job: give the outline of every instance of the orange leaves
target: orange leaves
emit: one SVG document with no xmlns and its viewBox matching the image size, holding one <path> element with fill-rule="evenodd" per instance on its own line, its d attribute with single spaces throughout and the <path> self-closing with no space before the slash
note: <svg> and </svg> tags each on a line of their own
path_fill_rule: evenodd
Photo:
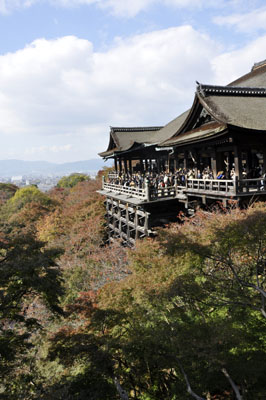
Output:
<svg viewBox="0 0 266 400">
<path fill-rule="evenodd" d="M 83 319 L 89 319 L 92 315 L 97 307 L 97 292 L 90 290 L 91 291 L 84 292 L 80 292 L 78 297 L 77 298 L 74 303 L 66 306 L 66 311 L 72 314 L 73 313 L 77 314 Z"/>
</svg>

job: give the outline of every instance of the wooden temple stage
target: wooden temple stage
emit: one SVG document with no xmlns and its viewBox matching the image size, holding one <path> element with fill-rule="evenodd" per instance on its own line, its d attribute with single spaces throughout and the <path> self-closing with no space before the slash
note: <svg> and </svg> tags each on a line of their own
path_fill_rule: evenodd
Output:
<svg viewBox="0 0 266 400">
<path fill-rule="evenodd" d="M 163 127 L 111 127 L 108 149 L 100 154 L 104 159 L 114 159 L 114 172 L 107 178 L 103 178 L 102 188 L 99 192 L 106 197 L 106 213 L 110 241 L 121 239 L 124 244 L 133 246 L 138 238 L 153 235 L 154 227 L 176 220 L 181 209 L 191 214 L 198 205 L 208 206 L 220 200 L 226 208 L 231 203 L 249 203 L 258 199 L 266 201 L 266 61 L 254 65 L 250 72 L 226 86 L 218 86 L 197 84 L 194 100 L 191 108 Z M 152 176 L 168 176 L 171 183 L 161 187 L 152 182 Z M 143 180 L 141 185 L 131 185 L 120 182 L 122 176 L 129 180 L 134 176 L 141 176 Z M 201 176 L 206 170 L 211 172 L 211 178 Z M 178 174 L 186 174 L 185 180 L 181 183 Z M 191 177 L 191 171 L 200 177 Z"/>
</svg>

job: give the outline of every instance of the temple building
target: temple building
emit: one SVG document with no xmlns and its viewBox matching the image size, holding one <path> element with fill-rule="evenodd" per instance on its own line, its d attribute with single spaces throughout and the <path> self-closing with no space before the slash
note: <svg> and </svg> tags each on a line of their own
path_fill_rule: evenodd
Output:
<svg viewBox="0 0 266 400">
<path fill-rule="evenodd" d="M 104 159 L 114 159 L 114 171 L 103 182 L 101 193 L 106 196 L 106 206 L 110 241 L 120 237 L 125 244 L 134 245 L 137 238 L 152 235 L 155 227 L 174 220 L 182 209 L 191 214 L 197 205 L 207 206 L 220 200 L 226 207 L 230 203 L 248 203 L 257 199 L 266 198 L 266 60 L 254 65 L 250 72 L 226 86 L 220 86 L 197 83 L 194 100 L 191 108 L 183 113 L 163 127 L 111 127 L 108 149 L 100 154 Z"/>
</svg>

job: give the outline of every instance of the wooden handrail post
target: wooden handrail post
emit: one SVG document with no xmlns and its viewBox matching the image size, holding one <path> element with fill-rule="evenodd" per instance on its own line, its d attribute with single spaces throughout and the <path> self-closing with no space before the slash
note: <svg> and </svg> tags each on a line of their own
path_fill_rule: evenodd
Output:
<svg viewBox="0 0 266 400">
<path fill-rule="evenodd" d="M 150 199 L 150 188 L 149 181 L 146 177 L 145 180 L 145 186 L 146 196 L 146 200 L 149 201 Z"/>
<path fill-rule="evenodd" d="M 233 179 L 234 189 L 235 196 L 238 192 L 238 184 L 239 180 L 238 176 L 235 175 Z"/>
</svg>

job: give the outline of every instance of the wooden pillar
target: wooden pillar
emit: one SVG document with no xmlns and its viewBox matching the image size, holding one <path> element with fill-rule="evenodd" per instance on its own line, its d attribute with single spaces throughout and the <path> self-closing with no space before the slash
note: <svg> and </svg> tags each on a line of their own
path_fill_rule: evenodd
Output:
<svg viewBox="0 0 266 400">
<path fill-rule="evenodd" d="M 161 165 L 160 161 L 161 161 L 159 157 L 157 159 L 157 166 L 158 174 L 160 174 L 161 170 Z"/>
<path fill-rule="evenodd" d="M 170 171 L 170 151 L 167 156 L 167 161 L 166 172 L 169 173 Z"/>
<path fill-rule="evenodd" d="M 145 187 L 146 195 L 146 200 L 149 201 L 150 199 L 150 190 L 149 179 L 145 178 L 144 187 Z"/>
<path fill-rule="evenodd" d="M 139 236 L 138 225 L 139 225 L 138 212 L 138 207 L 136 207 L 135 210 L 134 227 L 135 225 L 135 240 L 137 240 Z"/>
<path fill-rule="evenodd" d="M 126 222 L 127 236 L 127 240 L 129 244 L 130 232 L 129 219 L 128 204 L 127 202 L 126 207 Z"/>
<path fill-rule="evenodd" d="M 132 159 L 129 159 L 129 171 L 132 176 L 132 171 L 133 173 L 132 168 Z"/>
<path fill-rule="evenodd" d="M 144 171 L 143 165 L 143 161 L 144 160 L 140 159 L 140 169 L 142 174 Z"/>
<path fill-rule="evenodd" d="M 235 171 L 235 175 L 240 179 L 242 178 L 242 174 L 241 159 L 241 153 L 236 145 L 235 147 L 234 145 L 234 157 Z"/>
<path fill-rule="evenodd" d="M 118 226 L 119 234 L 118 234 L 121 239 L 122 237 L 122 225 L 121 214 L 120 201 L 118 201 L 118 207 L 117 214 L 118 222 Z"/>
<path fill-rule="evenodd" d="M 124 158 L 124 170 L 126 174 L 128 173 L 127 162 L 126 158 L 125 160 Z"/>
<path fill-rule="evenodd" d="M 263 162 L 262 173 L 265 174 L 266 170 L 266 148 L 264 148 L 262 149 L 263 157 Z"/>
<path fill-rule="evenodd" d="M 174 172 L 177 171 L 177 159 L 175 154 L 174 163 Z"/>
<path fill-rule="evenodd" d="M 119 160 L 119 173 L 122 173 L 122 161 L 120 157 Z"/>
<path fill-rule="evenodd" d="M 214 179 L 217 175 L 217 154 L 216 149 L 212 152 L 211 157 L 211 170 L 212 168 Z"/>
<path fill-rule="evenodd" d="M 115 157 L 114 160 L 114 164 L 116 175 L 118 172 L 117 158 L 118 157 Z"/>
<path fill-rule="evenodd" d="M 247 169 L 247 173 L 249 173 L 251 171 L 252 167 L 252 154 L 250 149 L 248 149 L 247 154 L 247 161 L 246 165 Z"/>
<path fill-rule="evenodd" d="M 145 174 L 148 170 L 148 161 L 145 157 Z"/>
<path fill-rule="evenodd" d="M 187 169 L 188 167 L 188 152 L 186 151 L 184 151 L 184 168 Z"/>
</svg>

